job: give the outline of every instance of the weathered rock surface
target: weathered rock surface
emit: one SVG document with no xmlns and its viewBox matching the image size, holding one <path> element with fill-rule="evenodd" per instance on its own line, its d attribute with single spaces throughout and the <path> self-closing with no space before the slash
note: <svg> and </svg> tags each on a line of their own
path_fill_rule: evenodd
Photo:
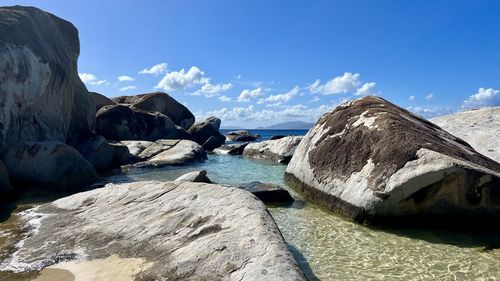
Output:
<svg viewBox="0 0 500 281">
<path fill-rule="evenodd" d="M 224 144 L 226 139 L 219 131 L 216 127 L 220 127 L 220 119 L 214 117 L 210 117 L 200 122 L 195 123 L 188 131 L 194 141 L 203 146 L 207 150 L 212 150 Z"/>
<path fill-rule="evenodd" d="M 174 124 L 170 118 L 158 112 L 150 112 L 123 105 L 110 105 L 102 108 L 97 112 L 96 121 L 96 132 L 111 140 L 119 141 L 124 140 L 143 140 L 154 141 L 160 139 L 190 139 L 190 135 L 182 128 Z"/>
<path fill-rule="evenodd" d="M 260 199 L 263 203 L 293 203 L 294 201 L 293 197 L 289 193 L 289 192 L 278 185 L 274 184 L 267 183 L 263 183 L 257 181 L 246 184 L 244 184 L 237 186 L 249 192 L 250 192 Z"/>
<path fill-rule="evenodd" d="M 258 139 L 260 137 L 257 135 L 252 134 L 248 131 L 244 130 L 237 130 L 239 131 L 235 131 L 229 132 L 225 135 L 228 140 L 235 141 L 246 142 L 250 141 L 254 141 Z"/>
<path fill-rule="evenodd" d="M 43 267 L 62 268 L 71 271 L 77 280 L 82 277 L 80 267 L 91 265 L 83 274 L 93 276 L 97 270 L 106 272 L 105 262 L 117 259 L 126 265 L 127 279 L 134 280 L 305 280 L 271 216 L 261 202 L 245 191 L 213 184 L 182 182 L 136 182 L 127 184 L 113 185 L 67 197 L 26 212 L 26 217 L 34 217 L 32 225 L 39 225 L 36 230 L 29 233 L 11 260 L 5 262 L 3 269 L 20 271 L 38 270 Z M 117 276 L 100 273 L 102 278 L 112 280 Z"/>
<path fill-rule="evenodd" d="M 322 116 L 313 129 L 310 130 L 299 145 L 286 171 L 285 178 L 289 184 L 310 199 L 357 221 L 371 223 L 401 221 L 412 221 L 451 223 L 478 222 L 490 219 L 497 219 L 500 215 L 500 164 L 476 152 L 464 141 L 450 134 L 426 120 L 415 115 L 381 98 L 369 96 L 342 105 Z"/>
<path fill-rule="evenodd" d="M 0 159 L 0 195 L 4 193 L 9 193 L 11 190 L 10 182 L 9 180 L 9 176 L 5 166 L 3 162 Z M 0 200 L 1 202 L 1 198 Z"/>
<path fill-rule="evenodd" d="M 13 182 L 18 182 L 20 186 L 22 184 L 38 185 L 58 191 L 66 191 L 77 190 L 97 179 L 97 175 L 92 165 L 75 149 L 63 143 L 55 141 L 49 142 L 25 142 L 11 147 L 3 156 L 3 161 Z"/>
<path fill-rule="evenodd" d="M 205 170 L 202 170 L 198 171 L 194 171 L 183 175 L 174 180 L 174 182 L 197 182 L 208 183 L 212 183 L 212 182 L 207 176 L 207 171 Z"/>
<path fill-rule="evenodd" d="M 183 105 L 166 93 L 157 92 L 155 93 L 150 93 L 133 96 L 124 96 L 113 98 L 114 102 L 122 104 L 129 104 L 136 108 L 153 112 L 159 112 L 168 117 L 177 125 L 187 130 L 193 125 L 195 118 L 193 114 Z"/>
<path fill-rule="evenodd" d="M 472 146 L 475 150 L 488 157 L 500 163 L 500 106 L 467 111 L 439 117 L 429 120 L 452 134 L 463 139 Z"/>
<path fill-rule="evenodd" d="M 33 7 L 14 6 L 16 7 L 0 7 L 0 150 L 0 154 L 4 153 L 10 146 L 25 141 L 38 141 L 55 140 L 72 143 L 76 143 L 87 136 L 93 128 L 95 119 L 95 108 L 86 88 L 79 78 L 77 70 L 77 59 L 79 55 L 79 48 L 78 31 L 72 24 L 60 18 Z"/>
<path fill-rule="evenodd" d="M 297 147 L 301 141 L 303 137 L 299 136 L 289 136 L 276 140 L 272 140 L 264 141 L 256 143 L 251 143 L 246 146 L 243 153 L 244 155 L 252 158 L 263 159 L 281 163 L 286 164 L 290 161 Z"/>
<path fill-rule="evenodd" d="M 127 163 L 129 159 L 130 154 L 127 146 L 120 143 L 115 143 L 109 142 L 102 136 L 96 135 L 78 146 L 77 148 L 84 158 L 88 160 L 94 167 L 96 171 L 105 171 L 119 166 Z"/>
<path fill-rule="evenodd" d="M 285 135 L 276 135 L 272 136 L 270 140 L 276 140 L 286 137 Z"/>
<path fill-rule="evenodd" d="M 138 162 L 132 165 L 136 167 L 147 168 L 162 167 L 168 165 L 184 165 L 196 162 L 202 162 L 207 159 L 207 155 L 204 149 L 195 142 L 187 140 L 159 140 L 155 142 L 145 142 L 123 141 L 121 142 L 128 147 L 130 152 L 136 153 L 130 161 Z"/>
<path fill-rule="evenodd" d="M 89 94 L 94 104 L 95 104 L 96 112 L 101 108 L 105 106 L 112 105 L 116 104 L 112 100 L 101 94 L 94 92 L 89 92 Z"/>
<path fill-rule="evenodd" d="M 215 153 L 220 154 L 238 155 L 242 155 L 245 148 L 248 144 L 249 143 L 245 143 L 241 144 L 233 144 L 225 145 L 221 147 L 214 150 Z"/>
</svg>

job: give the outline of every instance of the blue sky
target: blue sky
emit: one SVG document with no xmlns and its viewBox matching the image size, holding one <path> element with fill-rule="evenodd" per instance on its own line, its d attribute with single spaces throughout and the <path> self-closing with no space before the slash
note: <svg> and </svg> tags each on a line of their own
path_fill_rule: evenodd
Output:
<svg viewBox="0 0 500 281">
<path fill-rule="evenodd" d="M 70 21 L 79 29 L 81 48 L 78 71 L 89 89 L 111 97 L 163 90 L 187 105 L 198 118 L 212 114 L 223 119 L 223 125 L 253 127 L 289 120 L 315 121 L 323 113 L 345 100 L 368 94 L 376 94 L 426 117 L 448 113 L 466 108 L 500 105 L 500 1 L 276 1 L 272 0 L 244 1 L 227 0 L 217 1 L 93 1 L 4 1 L 2 5 L 29 5 L 36 6 Z"/>
</svg>

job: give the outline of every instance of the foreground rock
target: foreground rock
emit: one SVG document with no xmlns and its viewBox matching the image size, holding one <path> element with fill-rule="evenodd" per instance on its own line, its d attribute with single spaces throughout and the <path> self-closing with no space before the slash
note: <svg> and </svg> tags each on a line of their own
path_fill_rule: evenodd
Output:
<svg viewBox="0 0 500 281">
<path fill-rule="evenodd" d="M 160 139 L 190 139 L 189 134 L 182 128 L 174 124 L 170 118 L 158 112 L 150 112 L 123 105 L 110 105 L 102 108 L 97 112 L 96 121 L 96 132 L 111 140 L 119 141 L 124 140 L 141 140 L 154 141 Z"/>
<path fill-rule="evenodd" d="M 473 222 L 477 223 L 491 219 L 495 221 L 500 215 L 500 164 L 476 152 L 464 141 L 451 135 L 428 121 L 377 97 L 367 97 L 344 104 L 324 115 L 308 133 L 300 144 L 287 168 L 285 177 L 289 184 L 310 199 L 357 221 L 370 223 L 385 222 L 419 222 L 427 223 L 436 222 L 440 224 Z"/>
<path fill-rule="evenodd" d="M 37 230 L 30 233 L 11 260 L 6 262 L 3 269 L 20 271 L 39 270 L 45 267 L 70 271 L 78 281 L 84 275 L 92 280 L 97 276 L 104 280 L 114 280 L 118 276 L 123 280 L 305 280 L 271 216 L 262 203 L 245 191 L 213 184 L 161 182 L 137 182 L 128 184 L 113 185 L 87 192 L 76 194 L 39 207 L 34 211 L 27 211 L 27 217 L 35 212 L 43 214 Z"/>
<path fill-rule="evenodd" d="M 489 157 L 495 161 L 500 162 L 500 106 L 496 107 L 484 108 L 457 113 L 432 119 L 431 121 L 452 134 L 465 140 L 477 151 L 482 154 Z"/>
<path fill-rule="evenodd" d="M 90 97 L 94 104 L 96 109 L 96 112 L 101 108 L 105 106 L 112 105 L 116 104 L 112 100 L 101 94 L 94 92 L 89 92 Z"/>
<path fill-rule="evenodd" d="M 239 131 L 235 131 L 229 132 L 225 135 L 228 140 L 235 141 L 246 142 L 253 141 L 257 140 L 260 136 L 252 134 L 248 131 L 244 130 L 237 130 Z"/>
<path fill-rule="evenodd" d="M 198 171 L 194 171 L 183 175 L 174 180 L 174 182 L 197 182 L 208 183 L 212 183 L 212 182 L 207 176 L 207 171 L 205 170 L 202 170 Z"/>
<path fill-rule="evenodd" d="M 192 126 L 195 120 L 194 115 L 183 105 L 167 94 L 165 93 L 157 92 L 155 93 L 150 93 L 133 96 L 123 96 L 114 98 L 113 101 L 122 104 L 128 104 L 138 109 L 146 111 L 163 113 L 163 115 L 167 116 L 177 125 L 186 130 Z"/>
<path fill-rule="evenodd" d="M 244 143 L 242 144 L 233 144 L 225 145 L 221 147 L 214 150 L 215 153 L 220 154 L 238 155 L 242 155 L 245 148 L 249 143 Z"/>
<path fill-rule="evenodd" d="M 94 167 L 95 171 L 104 171 L 109 170 L 113 168 L 118 167 L 128 162 L 130 154 L 127 146 L 120 143 L 112 143 L 108 142 L 105 138 L 99 135 L 96 135 L 78 146 L 77 148 L 84 158 L 88 160 Z"/>
<path fill-rule="evenodd" d="M 122 144 L 126 145 L 133 154 L 131 156 L 130 162 L 138 162 L 132 165 L 136 167 L 147 168 L 162 167 L 168 165 L 184 165 L 198 162 L 202 162 L 207 159 L 207 155 L 204 149 L 195 142 L 187 140 L 159 140 L 155 142 L 131 141 L 123 141 Z"/>
<path fill-rule="evenodd" d="M 251 143 L 246 146 L 243 153 L 244 155 L 252 158 L 263 159 L 285 164 L 289 162 L 293 155 L 297 147 L 301 141 L 303 137 L 299 136 L 288 136 L 276 140 L 272 140 L 264 141 L 256 143 Z"/>
<path fill-rule="evenodd" d="M 26 142 L 11 147 L 3 156 L 3 160 L 11 178 L 15 182 L 20 186 L 28 185 L 31 186 L 42 186 L 57 191 L 67 191 L 78 190 L 83 186 L 92 182 L 97 179 L 97 175 L 92 165 L 75 149 L 61 142 L 54 141 L 52 142 Z"/>
<path fill-rule="evenodd" d="M 4 153 L 10 146 L 25 141 L 36 141 L 55 140 L 72 143 L 76 143 L 88 135 L 94 126 L 95 114 L 95 108 L 84 85 L 79 78 L 77 70 L 77 60 L 79 53 L 78 31 L 71 23 L 36 8 L 30 7 L 14 6 L 16 7 L 0 7 L 0 125 L 0 154 Z"/>
<path fill-rule="evenodd" d="M 191 136 L 192 140 L 203 146 L 205 149 L 210 151 L 214 149 L 219 147 L 225 143 L 225 137 L 219 131 L 221 120 L 215 117 L 210 117 L 202 121 L 196 123 L 187 131 Z"/>
<path fill-rule="evenodd" d="M 257 181 L 246 184 L 240 185 L 238 187 L 250 192 L 260 199 L 263 203 L 293 203 L 294 201 L 293 197 L 289 193 L 289 192 L 278 185 L 275 184 L 263 183 Z"/>
</svg>

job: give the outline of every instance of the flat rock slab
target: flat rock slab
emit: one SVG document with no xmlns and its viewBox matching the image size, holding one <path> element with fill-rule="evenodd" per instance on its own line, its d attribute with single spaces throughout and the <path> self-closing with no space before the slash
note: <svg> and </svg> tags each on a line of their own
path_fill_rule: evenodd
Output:
<svg viewBox="0 0 500 281">
<path fill-rule="evenodd" d="M 271 216 L 267 211 L 263 203 L 246 191 L 214 184 L 161 182 L 138 182 L 107 186 L 103 188 L 76 194 L 24 212 L 24 216 L 27 221 L 26 236 L 10 260 L 4 262 L 0 268 L 20 272 L 38 270 L 48 267 L 70 272 L 78 279 L 83 274 L 100 273 L 99 277 L 113 279 L 117 271 L 112 266 L 128 265 L 119 274 L 130 274 L 121 278 L 133 280 L 305 280 Z"/>
<path fill-rule="evenodd" d="M 431 121 L 444 129 L 454 135 L 461 138 L 466 141 L 477 151 L 485 155 L 498 162 L 500 162 L 500 106 L 467 111 L 439 117 L 429 120 Z"/>
</svg>

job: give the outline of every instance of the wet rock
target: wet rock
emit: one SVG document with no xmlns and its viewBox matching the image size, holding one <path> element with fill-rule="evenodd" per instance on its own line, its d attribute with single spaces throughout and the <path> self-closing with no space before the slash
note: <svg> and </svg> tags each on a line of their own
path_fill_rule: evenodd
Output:
<svg viewBox="0 0 500 281">
<path fill-rule="evenodd" d="M 106 171 L 124 164 L 126 164 L 129 159 L 129 152 L 128 147 L 120 143 L 109 142 L 102 136 L 96 135 L 78 146 L 77 149 L 82 155 L 86 159 L 93 165 L 96 171 Z"/>
<path fill-rule="evenodd" d="M 212 182 L 207 176 L 207 171 L 205 170 L 201 170 L 199 171 L 195 171 L 187 173 L 181 176 L 174 180 L 174 182 L 197 182 L 208 183 L 212 183 Z"/>
<path fill-rule="evenodd" d="M 128 104 L 134 107 L 145 111 L 158 112 L 168 117 L 177 125 L 186 130 L 192 126 L 195 120 L 194 115 L 183 105 L 166 93 L 158 92 L 150 93 L 131 96 L 124 96 L 113 98 L 114 102 L 122 104 Z"/>
<path fill-rule="evenodd" d="M 77 68 L 77 59 L 79 55 L 79 48 L 78 31 L 72 24 L 51 14 L 33 7 L 13 6 L 15 7 L 0 7 L 0 98 L 0 154 L 4 153 L 11 145 L 15 145 L 25 141 L 35 141 L 56 140 L 72 144 L 77 143 L 88 135 L 93 128 L 95 119 L 95 108 L 86 88 L 79 78 Z"/>
<path fill-rule="evenodd" d="M 174 124 L 170 118 L 158 112 L 149 112 L 123 105 L 110 105 L 102 108 L 97 112 L 96 121 L 96 132 L 111 140 L 119 141 L 124 140 L 141 140 L 154 141 L 160 139 L 190 139 L 190 135 L 182 128 Z"/>
<path fill-rule="evenodd" d="M 278 185 L 274 184 L 267 183 L 263 183 L 256 181 L 246 184 L 240 185 L 238 187 L 250 192 L 260 199 L 263 203 L 293 203 L 294 201 L 293 197 L 289 193 L 289 192 Z"/>
<path fill-rule="evenodd" d="M 237 130 L 239 131 L 235 131 L 229 132 L 225 135 L 227 139 L 231 140 L 232 141 L 237 141 L 244 142 L 253 141 L 257 140 L 260 136 L 252 134 L 248 131 L 244 130 Z"/>
<path fill-rule="evenodd" d="M 212 150 L 219 147 L 225 143 L 225 137 L 221 134 L 217 128 L 220 126 L 220 119 L 214 117 L 210 117 L 200 122 L 195 123 L 191 128 L 189 128 L 188 132 L 191 136 L 192 140 L 193 140 L 199 144 L 204 146 L 205 150 Z"/>
<path fill-rule="evenodd" d="M 472 146 L 478 152 L 500 163 L 500 106 L 496 107 L 493 107 L 477 109 L 434 118 L 429 121 L 431 121 L 450 133 L 464 140 Z"/>
<path fill-rule="evenodd" d="M 94 92 L 89 92 L 89 94 L 94 104 L 95 104 L 96 112 L 101 108 L 105 106 L 112 105 L 116 104 L 112 100 L 101 94 Z"/>
<path fill-rule="evenodd" d="M 42 186 L 57 191 L 68 191 L 77 190 L 97 179 L 97 175 L 92 165 L 74 148 L 60 142 L 54 141 L 50 142 L 26 142 L 13 146 L 3 155 L 3 160 L 15 187 L 26 184 L 34 186 Z"/>
<path fill-rule="evenodd" d="M 251 143 L 245 147 L 243 154 L 251 158 L 261 159 L 268 160 L 280 163 L 287 164 L 292 157 L 297 147 L 301 141 L 303 137 L 299 136 L 289 136 L 276 140 L 272 140 L 264 141 L 256 143 Z"/>
<path fill-rule="evenodd" d="M 238 155 L 242 155 L 245 148 L 248 144 L 249 143 L 245 143 L 241 144 L 233 144 L 225 145 L 221 147 L 214 150 L 215 153 L 220 154 Z"/>
<path fill-rule="evenodd" d="M 453 223 L 479 223 L 491 219 L 495 221 L 500 215 L 500 164 L 476 152 L 464 141 L 448 133 L 430 122 L 411 113 L 381 98 L 370 96 L 341 105 L 324 115 L 307 134 L 299 145 L 286 171 L 285 178 L 291 186 L 308 198 L 334 211 L 360 222 L 373 223 L 392 222 Z"/>
<path fill-rule="evenodd" d="M 28 218 L 33 217 L 38 226 L 36 231 L 30 232 L 10 260 L 5 261 L 4 270 L 14 269 L 20 272 L 40 269 L 47 266 L 69 269 L 76 279 L 82 278 L 80 265 L 91 265 L 83 274 L 90 274 L 94 271 L 105 271 L 104 266 L 115 263 L 98 261 L 111 261 L 117 258 L 129 266 L 121 272 L 129 272 L 127 279 L 136 280 L 305 280 L 273 219 L 262 202 L 245 191 L 213 184 L 185 182 L 137 182 L 110 186 L 69 196 L 26 212 L 27 223 L 34 223 Z M 114 279 L 115 275 L 100 275 L 104 279 Z M 117 266 L 123 267 L 120 262 Z"/>
<path fill-rule="evenodd" d="M 143 150 L 137 157 L 140 161 L 132 165 L 136 167 L 145 168 L 150 168 L 161 167 L 169 165 L 184 165 L 199 162 L 204 162 L 207 158 L 207 154 L 203 148 L 195 142 L 187 140 L 158 140 Z"/>
</svg>

